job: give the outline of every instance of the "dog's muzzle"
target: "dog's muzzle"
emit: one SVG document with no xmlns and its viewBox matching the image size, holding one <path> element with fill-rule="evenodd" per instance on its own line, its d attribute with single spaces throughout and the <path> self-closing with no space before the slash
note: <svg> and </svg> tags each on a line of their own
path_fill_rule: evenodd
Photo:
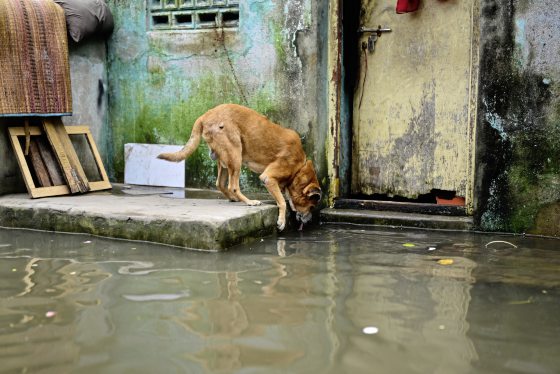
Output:
<svg viewBox="0 0 560 374">
<path fill-rule="evenodd" d="M 304 224 L 308 222 L 312 219 L 312 215 L 311 212 L 305 214 L 298 212 L 296 212 L 296 218 L 299 222 L 304 223 Z"/>
</svg>

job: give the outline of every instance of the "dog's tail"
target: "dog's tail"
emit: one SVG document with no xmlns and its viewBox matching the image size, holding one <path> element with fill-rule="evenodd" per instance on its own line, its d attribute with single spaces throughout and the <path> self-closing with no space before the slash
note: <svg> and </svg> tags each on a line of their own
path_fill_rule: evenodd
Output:
<svg viewBox="0 0 560 374">
<path fill-rule="evenodd" d="M 201 136 L 202 132 L 202 121 L 200 117 L 194 124 L 192 130 L 191 135 L 188 141 L 183 148 L 179 151 L 171 153 L 162 153 L 157 156 L 157 158 L 166 160 L 174 162 L 179 162 L 186 159 L 188 157 L 194 152 L 200 143 Z"/>
</svg>

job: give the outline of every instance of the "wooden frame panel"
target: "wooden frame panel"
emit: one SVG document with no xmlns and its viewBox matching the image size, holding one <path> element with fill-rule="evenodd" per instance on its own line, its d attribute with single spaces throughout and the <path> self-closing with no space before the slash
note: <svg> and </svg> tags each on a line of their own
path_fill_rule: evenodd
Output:
<svg viewBox="0 0 560 374">
<path fill-rule="evenodd" d="M 85 135 L 96 163 L 99 172 L 102 180 L 89 182 L 90 191 L 95 191 L 108 189 L 112 188 L 101 158 L 92 135 L 88 126 L 65 126 L 68 135 Z"/>
<path fill-rule="evenodd" d="M 38 198 L 50 196 L 56 196 L 71 194 L 68 184 L 46 187 L 40 187 L 35 185 L 30 168 L 28 164 L 18 137 L 25 137 L 25 127 L 9 127 L 10 140 L 14 149 L 18 163 L 22 172 L 27 189 L 32 198 Z M 112 188 L 97 148 L 88 126 L 65 126 L 66 132 L 70 135 L 85 135 L 100 175 L 101 181 L 88 181 L 90 191 L 98 191 Z M 31 126 L 28 133 L 32 136 L 39 136 L 44 134 L 41 128 L 37 126 Z"/>
</svg>

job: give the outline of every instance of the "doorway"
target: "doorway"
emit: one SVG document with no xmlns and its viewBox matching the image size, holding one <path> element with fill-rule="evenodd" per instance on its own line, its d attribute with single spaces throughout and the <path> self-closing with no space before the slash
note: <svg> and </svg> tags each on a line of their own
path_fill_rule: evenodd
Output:
<svg viewBox="0 0 560 374">
<path fill-rule="evenodd" d="M 419 9 L 413 13 L 399 14 L 395 12 L 396 0 L 363 0 L 361 8 L 343 1 L 343 55 L 344 79 L 341 93 L 347 101 L 348 111 L 348 128 L 349 138 L 345 152 L 350 161 L 345 185 L 341 189 L 345 196 L 367 200 L 381 200 L 462 206 L 467 214 L 472 214 L 473 186 L 474 130 L 476 118 L 478 55 L 478 0 L 421 0 Z"/>
</svg>

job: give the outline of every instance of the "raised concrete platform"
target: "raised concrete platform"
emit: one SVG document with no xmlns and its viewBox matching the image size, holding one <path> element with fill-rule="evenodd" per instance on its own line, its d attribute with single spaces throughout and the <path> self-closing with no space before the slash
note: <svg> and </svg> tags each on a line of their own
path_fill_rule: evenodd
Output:
<svg viewBox="0 0 560 374">
<path fill-rule="evenodd" d="M 328 208 L 321 211 L 321 222 L 326 223 L 342 223 L 363 224 L 402 227 L 433 229 L 468 231 L 473 229 L 473 222 L 472 217 L 448 216 L 428 214 L 408 213 L 389 211 L 381 211 L 350 209 L 340 209 Z"/>
<path fill-rule="evenodd" d="M 173 198 L 169 195 L 153 193 L 117 194 L 109 192 L 98 192 L 79 195 L 34 199 L 29 198 L 28 194 L 20 194 L 0 196 L 0 226 L 37 229 L 52 231 L 86 233 L 107 237 L 147 241 L 195 249 L 220 251 L 241 243 L 270 234 L 275 231 L 278 211 L 275 204 L 269 203 L 259 206 L 250 207 L 242 203 L 234 203 L 223 199 L 211 198 L 190 198 L 187 190 L 187 198 Z"/>
</svg>

